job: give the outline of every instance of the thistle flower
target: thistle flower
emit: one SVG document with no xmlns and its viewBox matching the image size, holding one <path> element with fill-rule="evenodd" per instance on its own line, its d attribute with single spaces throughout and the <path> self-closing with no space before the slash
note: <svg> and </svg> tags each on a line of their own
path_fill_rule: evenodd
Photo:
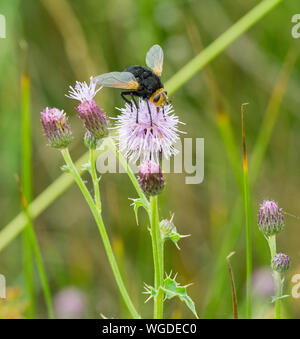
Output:
<svg viewBox="0 0 300 339">
<path fill-rule="evenodd" d="M 120 109 L 121 113 L 116 119 L 116 127 L 118 131 L 119 147 L 124 156 L 130 160 L 135 161 L 140 158 L 141 161 L 152 160 L 158 163 L 160 154 L 168 159 L 171 155 L 175 155 L 178 151 L 174 147 L 175 142 L 179 139 L 178 134 L 180 131 L 178 130 L 179 118 L 173 113 L 174 111 L 171 104 L 164 106 L 164 114 L 162 108 L 157 108 L 153 103 L 149 102 L 152 119 L 152 127 L 147 102 L 144 100 L 140 99 L 138 111 L 134 104 L 132 106 L 126 103 L 125 108 Z M 138 113 L 138 124 L 136 119 Z"/>
<path fill-rule="evenodd" d="M 95 102 L 94 98 L 95 96 L 101 88 L 96 89 L 96 85 L 91 76 L 90 81 L 90 86 L 85 82 L 76 82 L 75 88 L 71 87 L 71 85 L 67 97 L 75 99 L 81 102 L 76 108 L 79 116 L 83 121 L 86 128 L 94 138 L 98 139 L 105 138 L 108 134 L 109 121 L 105 113 L 100 109 L 99 105 Z"/>
<path fill-rule="evenodd" d="M 275 201 L 272 201 L 264 200 L 260 207 L 258 215 L 258 226 L 261 232 L 266 236 L 271 236 L 278 233 L 283 229 L 284 225 L 282 210 Z"/>
<path fill-rule="evenodd" d="M 56 148 L 60 148 L 60 149 L 68 147 L 72 139 L 72 133 L 69 125 L 67 119 L 66 115 L 63 110 L 60 110 L 56 108 L 48 108 L 48 107 L 41 112 L 41 121 L 45 135 L 47 139 L 50 146 Z"/>
<path fill-rule="evenodd" d="M 141 163 L 139 168 L 138 177 L 139 184 L 144 193 L 150 196 L 154 196 L 157 195 L 162 192 L 163 189 L 165 185 L 165 181 L 159 165 L 153 161 L 149 160 Z"/>
<path fill-rule="evenodd" d="M 273 258 L 271 262 L 272 269 L 280 273 L 283 273 L 289 269 L 290 263 L 290 259 L 288 255 L 281 253 L 277 253 Z"/>
</svg>

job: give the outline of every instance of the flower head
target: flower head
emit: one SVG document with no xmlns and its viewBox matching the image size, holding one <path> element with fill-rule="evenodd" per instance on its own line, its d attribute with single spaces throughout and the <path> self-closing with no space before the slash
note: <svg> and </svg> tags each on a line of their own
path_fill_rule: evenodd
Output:
<svg viewBox="0 0 300 339">
<path fill-rule="evenodd" d="M 67 97 L 75 99 L 81 102 L 76 108 L 78 112 L 79 116 L 83 121 L 86 128 L 90 133 L 94 137 L 98 139 L 106 137 L 108 134 L 108 129 L 109 121 L 105 113 L 100 109 L 99 105 L 95 102 L 94 98 L 95 96 L 101 88 L 96 89 L 96 84 L 91 77 L 89 86 L 86 82 L 76 82 L 75 88 L 71 87 L 71 85 Z"/>
<path fill-rule="evenodd" d="M 177 153 L 177 151 L 174 146 L 175 142 L 179 139 L 178 135 L 179 131 L 178 128 L 179 120 L 177 116 L 173 114 L 174 111 L 172 105 L 165 105 L 164 109 L 156 107 L 153 103 L 149 102 L 152 120 L 152 126 L 147 103 L 145 100 L 140 99 L 138 109 L 133 105 L 126 104 L 124 108 L 120 109 L 121 113 L 117 118 L 116 127 L 118 130 L 119 146 L 122 153 L 131 160 L 135 161 L 139 159 L 144 160 L 153 160 L 158 163 L 160 154 L 166 158 Z M 137 114 L 138 116 L 138 123 L 137 120 Z"/>
<path fill-rule="evenodd" d="M 48 108 L 48 107 L 41 112 L 41 121 L 44 131 L 46 137 L 48 141 L 50 146 L 56 148 L 66 148 L 70 143 L 72 139 L 72 133 L 69 125 L 67 119 L 66 115 L 63 110 L 60 110 L 56 108 Z"/>
<path fill-rule="evenodd" d="M 157 194 L 161 193 L 165 185 L 165 181 L 159 165 L 153 161 L 149 160 L 141 163 L 139 169 L 138 175 L 138 179 L 140 186 L 145 194 L 152 196 L 159 195 Z"/>
<path fill-rule="evenodd" d="M 288 255 L 281 253 L 277 253 L 273 258 L 271 263 L 272 269 L 280 273 L 283 273 L 289 269 L 290 263 L 290 259 Z"/>
<path fill-rule="evenodd" d="M 261 232 L 266 236 L 271 236 L 278 233 L 283 229 L 284 225 L 282 210 L 275 201 L 264 200 L 262 204 L 260 206 L 258 216 L 258 226 Z"/>
<path fill-rule="evenodd" d="M 70 286 L 62 289 L 54 296 L 54 307 L 55 313 L 58 318 L 82 318 L 85 314 L 87 310 L 87 306 L 86 295 L 80 290 L 75 287 Z"/>
</svg>

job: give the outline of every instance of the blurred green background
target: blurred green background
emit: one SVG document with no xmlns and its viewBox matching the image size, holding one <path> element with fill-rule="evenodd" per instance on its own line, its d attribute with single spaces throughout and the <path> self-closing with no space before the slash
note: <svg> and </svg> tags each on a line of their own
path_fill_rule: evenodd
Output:
<svg viewBox="0 0 300 339">
<path fill-rule="evenodd" d="M 167 187 L 160 199 L 160 215 L 164 218 L 175 212 L 174 222 L 180 233 L 193 235 L 181 242 L 181 252 L 171 243 L 166 245 L 166 271 L 178 272 L 178 281 L 183 284 L 194 283 L 188 290 L 195 303 L 200 317 L 232 317 L 231 292 L 225 257 L 233 250 L 237 254 L 231 259 L 236 283 L 240 314 L 244 315 L 245 269 L 244 214 L 241 190 L 237 182 L 221 131 L 226 117 L 230 119 L 237 146 L 241 170 L 241 138 L 240 105 L 248 101 L 246 117 L 247 149 L 251 169 L 251 156 L 268 107 L 276 105 L 281 94 L 285 96 L 274 119 L 275 125 L 252 191 L 253 268 L 257 282 L 253 291 L 253 317 L 269 317 L 272 311 L 269 272 L 262 269 L 269 265 L 269 250 L 256 225 L 257 208 L 263 199 L 275 199 L 285 212 L 298 216 L 300 199 L 299 155 L 300 141 L 299 135 L 300 69 L 297 54 L 300 41 L 291 36 L 291 17 L 300 10 L 298 0 L 286 0 L 265 17 L 174 94 L 171 99 L 188 137 L 205 139 L 205 179 L 201 185 L 185 185 L 185 174 L 167 174 Z M 156 42 L 163 47 L 165 54 L 163 77 L 164 82 L 260 1 L 254 0 L 151 0 L 89 0 L 85 1 L 73 0 L 0 0 L 0 13 L 7 17 L 7 39 L 0 39 L 0 154 L 1 164 L 0 187 L 1 229 L 21 211 L 19 194 L 14 175 L 21 172 L 21 76 L 26 66 L 31 80 L 33 193 L 34 198 L 61 174 L 62 155 L 47 146 L 41 129 L 39 112 L 46 106 L 62 108 L 67 112 L 75 137 L 71 146 L 71 154 L 76 161 L 85 151 L 82 138 L 84 131 L 74 109 L 75 102 L 64 97 L 68 86 L 104 72 L 122 70 L 132 64 L 144 65 L 145 53 Z M 119 296 L 97 229 L 90 212 L 77 187 L 73 185 L 34 221 L 57 311 L 62 316 L 99 318 L 101 313 L 108 317 L 129 317 L 128 313 Z M 143 283 L 153 284 L 152 250 L 146 215 L 141 211 L 140 227 L 136 225 L 134 214 L 128 198 L 135 198 L 136 194 L 126 174 L 108 174 L 103 176 L 101 183 L 104 217 L 126 283 L 138 309 L 145 317 L 152 317 L 152 301 L 144 305 Z M 6 276 L 10 299 L 0 306 L 1 316 L 26 316 L 27 300 L 25 286 L 22 241 L 20 236 L 0 253 L 0 272 Z M 291 294 L 291 276 L 300 272 L 299 219 L 286 215 L 286 228 L 278 238 L 278 249 L 290 255 L 292 264 L 286 280 L 286 293 Z M 111 117 L 118 115 L 115 107 L 123 104 L 117 90 L 105 89 L 97 97 L 98 102 Z M 177 300 L 166 301 L 165 317 L 192 317 L 190 311 Z M 300 301 L 291 297 L 284 301 L 284 315 L 295 319 L 300 316 Z M 39 277 L 35 282 L 37 297 L 36 317 L 47 317 Z M 78 312 L 68 314 L 68 308 L 76 299 Z"/>
</svg>

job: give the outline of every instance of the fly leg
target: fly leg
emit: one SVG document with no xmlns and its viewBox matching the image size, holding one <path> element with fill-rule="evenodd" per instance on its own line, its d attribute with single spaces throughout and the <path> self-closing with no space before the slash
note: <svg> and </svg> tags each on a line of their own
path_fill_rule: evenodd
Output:
<svg viewBox="0 0 300 339">
<path fill-rule="evenodd" d="M 136 123 L 138 123 L 138 119 L 139 111 L 138 106 L 133 93 L 131 93 L 131 97 L 133 102 L 134 102 L 136 109 L 137 113 L 136 118 Z"/>
<path fill-rule="evenodd" d="M 164 104 L 162 107 L 163 113 L 163 117 L 166 122 L 165 110 L 164 106 Z"/>
<path fill-rule="evenodd" d="M 124 101 L 129 104 L 131 108 L 131 112 L 133 112 L 133 104 L 134 103 L 135 106 L 137 111 L 136 123 L 138 123 L 138 106 L 136 101 L 134 97 L 135 94 L 136 96 L 136 93 L 131 91 L 124 91 L 126 92 L 121 92 L 121 96 Z M 124 96 L 129 95 L 130 95 L 132 99 L 132 101 L 129 100 Z M 133 101 L 133 103 L 131 102 Z"/>
<path fill-rule="evenodd" d="M 149 104 L 149 102 L 150 101 L 146 100 L 147 105 L 150 118 L 150 121 L 151 129 L 153 125 L 151 112 Z"/>
</svg>

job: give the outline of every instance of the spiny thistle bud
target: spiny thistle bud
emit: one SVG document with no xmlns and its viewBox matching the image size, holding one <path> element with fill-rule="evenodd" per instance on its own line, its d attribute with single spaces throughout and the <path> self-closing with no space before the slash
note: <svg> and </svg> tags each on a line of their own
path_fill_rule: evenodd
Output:
<svg viewBox="0 0 300 339">
<path fill-rule="evenodd" d="M 159 164 L 153 161 L 149 160 L 141 163 L 139 169 L 138 175 L 138 179 L 140 186 L 145 194 L 150 195 L 148 196 L 153 196 L 157 195 L 161 193 L 165 185 L 165 181 L 161 170 Z"/>
<path fill-rule="evenodd" d="M 162 239 L 166 239 L 170 238 L 172 234 L 177 233 L 177 231 L 175 226 L 173 223 L 173 215 L 172 218 L 170 220 L 166 219 L 161 220 L 160 224 L 160 228 L 162 237 Z"/>
<path fill-rule="evenodd" d="M 108 136 L 109 130 L 108 131 L 109 124 L 109 120 L 106 114 L 100 109 L 99 105 L 95 102 L 94 98 L 97 93 L 101 88 L 96 89 L 96 84 L 91 77 L 89 87 L 86 82 L 76 82 L 75 88 L 70 87 L 69 95 L 66 96 L 80 101 L 80 104 L 76 108 L 79 116 L 83 121 L 86 128 L 94 138 L 100 139 Z"/>
<path fill-rule="evenodd" d="M 272 201 L 264 200 L 260 207 L 258 215 L 258 226 L 261 232 L 266 236 L 270 236 L 274 235 L 278 233 L 283 230 L 284 224 L 282 210 L 278 205 L 276 202 Z"/>
<path fill-rule="evenodd" d="M 41 121 L 44 131 L 46 137 L 51 147 L 62 149 L 68 147 L 72 139 L 72 133 L 69 125 L 67 119 L 66 115 L 63 110 L 60 110 L 56 108 L 48 108 L 48 107 L 41 112 Z"/>
<path fill-rule="evenodd" d="M 183 235 L 179 234 L 176 227 L 173 222 L 174 214 L 173 214 L 170 220 L 166 219 L 163 219 L 160 223 L 160 225 L 161 237 L 164 241 L 168 239 L 172 241 L 176 246 L 179 250 L 178 241 L 182 238 L 188 237 L 190 235 Z"/>
<path fill-rule="evenodd" d="M 272 269 L 280 273 L 284 273 L 285 272 L 289 269 L 290 263 L 290 259 L 288 255 L 281 253 L 277 253 L 273 258 L 271 263 Z"/>
</svg>

